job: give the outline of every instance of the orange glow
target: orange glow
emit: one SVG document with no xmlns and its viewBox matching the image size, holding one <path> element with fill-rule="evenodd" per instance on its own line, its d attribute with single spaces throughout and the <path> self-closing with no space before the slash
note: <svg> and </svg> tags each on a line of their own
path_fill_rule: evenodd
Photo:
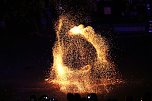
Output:
<svg viewBox="0 0 152 101">
<path fill-rule="evenodd" d="M 66 19 L 66 17 L 61 17 L 59 20 L 56 30 L 57 38 L 57 40 L 53 48 L 53 56 L 54 60 L 53 61 L 53 65 L 51 68 L 50 78 L 47 81 L 54 84 L 59 86 L 61 92 L 68 93 L 68 92 L 75 93 L 105 93 L 109 92 L 108 86 L 117 84 L 121 82 L 121 81 L 116 78 L 116 72 L 114 66 L 107 58 L 108 46 L 106 41 L 99 35 L 95 33 L 94 29 L 90 26 L 85 27 L 81 24 L 78 26 L 72 26 L 73 23 Z M 72 27 L 69 29 L 67 28 Z"/>
</svg>

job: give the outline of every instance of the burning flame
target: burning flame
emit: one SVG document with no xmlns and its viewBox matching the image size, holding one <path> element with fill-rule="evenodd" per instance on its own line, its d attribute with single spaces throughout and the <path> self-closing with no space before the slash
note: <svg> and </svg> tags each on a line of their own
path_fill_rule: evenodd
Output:
<svg viewBox="0 0 152 101">
<path fill-rule="evenodd" d="M 116 79 L 116 72 L 114 66 L 107 58 L 108 46 L 106 42 L 101 36 L 96 34 L 94 30 L 91 26 L 84 27 L 82 24 L 78 26 L 74 26 L 73 28 L 69 29 L 66 27 L 71 27 L 72 25 L 65 17 L 61 17 L 58 23 L 56 32 L 57 36 L 57 40 L 53 48 L 53 54 L 54 60 L 52 68 L 51 66 L 51 71 L 50 75 L 49 82 L 59 86 L 60 91 L 64 92 L 65 93 L 71 92 L 76 93 L 100 93 L 109 92 L 108 86 L 117 84 L 120 81 Z"/>
</svg>

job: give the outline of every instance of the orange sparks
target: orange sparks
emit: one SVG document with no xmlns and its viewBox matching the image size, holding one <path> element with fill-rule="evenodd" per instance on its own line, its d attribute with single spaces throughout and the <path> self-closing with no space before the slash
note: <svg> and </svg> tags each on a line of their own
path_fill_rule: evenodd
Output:
<svg viewBox="0 0 152 101">
<path fill-rule="evenodd" d="M 68 28 L 72 25 L 70 21 L 68 21 L 65 17 L 61 17 L 59 21 L 59 22 L 56 33 L 57 35 L 57 40 L 54 46 L 53 51 L 53 55 L 54 59 L 53 62 L 53 66 L 51 67 L 51 71 L 49 80 L 46 80 L 49 82 L 59 86 L 60 90 L 61 91 L 65 93 L 71 92 L 74 93 L 100 93 L 109 92 L 108 86 L 113 85 L 114 85 L 120 82 L 120 81 L 116 79 L 116 72 L 114 66 L 107 58 L 108 46 L 106 42 L 101 36 L 96 34 L 94 30 L 91 26 L 84 27 L 82 24 L 78 26 L 74 26 L 73 28 L 69 29 Z"/>
</svg>

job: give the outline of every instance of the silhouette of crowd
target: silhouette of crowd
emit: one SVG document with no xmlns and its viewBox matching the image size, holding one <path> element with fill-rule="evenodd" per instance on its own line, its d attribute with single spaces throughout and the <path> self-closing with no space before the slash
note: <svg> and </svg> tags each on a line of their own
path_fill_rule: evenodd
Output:
<svg viewBox="0 0 152 101">
<path fill-rule="evenodd" d="M 81 97 L 81 95 L 77 93 L 73 94 L 72 93 L 68 93 L 67 96 L 67 101 L 99 101 L 97 99 L 97 95 L 94 93 L 88 94 L 87 97 Z M 30 101 L 59 101 L 57 99 L 53 98 L 49 98 L 48 96 L 44 95 L 37 99 L 38 98 L 34 95 L 30 96 Z"/>
<path fill-rule="evenodd" d="M 68 93 L 66 98 L 68 99 L 65 101 L 100 101 L 101 99 L 99 100 L 96 93 L 93 93 L 89 94 L 85 97 L 81 97 L 81 95 L 77 93 L 73 94 L 74 93 Z M 131 96 L 125 96 L 123 101 L 151 101 L 152 100 L 151 97 L 151 93 L 145 93 L 144 95 L 139 97 Z M 49 96 L 44 95 L 37 99 L 38 98 L 34 95 L 33 95 L 31 96 L 30 97 L 30 101 L 59 101 L 57 99 L 52 97 L 53 98 L 47 97 Z M 118 101 L 118 99 L 116 98 L 110 98 L 106 99 L 103 100 L 103 98 L 102 101 Z"/>
</svg>

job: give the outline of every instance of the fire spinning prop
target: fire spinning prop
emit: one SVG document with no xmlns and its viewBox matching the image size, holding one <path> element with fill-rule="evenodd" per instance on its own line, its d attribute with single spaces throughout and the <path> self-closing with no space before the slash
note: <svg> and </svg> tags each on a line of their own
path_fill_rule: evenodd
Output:
<svg viewBox="0 0 152 101">
<path fill-rule="evenodd" d="M 53 56 L 54 60 L 53 61 L 53 65 L 51 68 L 50 77 L 48 80 L 48 82 L 53 84 L 57 86 L 59 86 L 60 91 L 66 93 L 70 92 L 73 93 L 102 93 L 109 92 L 111 84 L 112 85 L 114 85 L 120 83 L 120 80 L 116 78 L 117 76 L 117 72 L 116 72 L 113 64 L 107 59 L 108 47 L 107 43 L 101 36 L 96 34 L 93 28 L 90 26 L 85 27 L 81 24 L 78 26 L 74 26 L 74 23 L 63 16 L 61 16 L 56 27 L 56 30 L 57 40 L 53 48 Z"/>
</svg>

